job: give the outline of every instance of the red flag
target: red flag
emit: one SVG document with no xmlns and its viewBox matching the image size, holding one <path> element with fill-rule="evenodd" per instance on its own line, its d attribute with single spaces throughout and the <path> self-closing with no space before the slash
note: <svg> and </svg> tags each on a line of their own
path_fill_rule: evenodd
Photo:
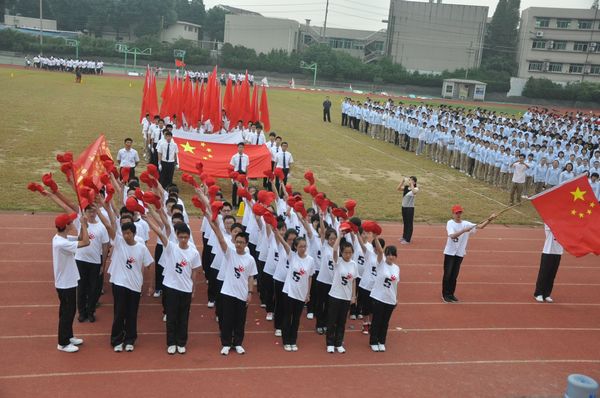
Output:
<svg viewBox="0 0 600 398">
<path fill-rule="evenodd" d="M 213 73 L 212 79 L 213 91 L 212 95 L 210 112 L 211 114 L 211 122 L 213 126 L 213 131 L 216 132 L 220 131 L 222 127 L 222 109 L 221 102 L 220 85 L 219 81 L 217 77 L 217 67 L 215 66 Z"/>
<path fill-rule="evenodd" d="M 99 190 L 103 185 L 100 178 L 106 171 L 102 158 L 104 156 L 108 156 L 108 158 L 112 159 L 111 154 L 106 142 L 105 136 L 102 135 L 84 150 L 73 162 L 74 181 L 80 206 L 83 210 L 89 204 L 88 200 L 79 194 L 79 189 L 83 186 L 84 178 L 91 177 L 94 184 Z"/>
<path fill-rule="evenodd" d="M 259 121 L 259 113 L 258 92 L 258 86 L 254 86 L 252 100 L 250 110 L 251 110 L 250 117 L 250 121 L 255 122 Z"/>
<path fill-rule="evenodd" d="M 190 79 L 189 74 L 186 74 L 185 79 L 184 86 L 183 84 L 182 94 L 180 102 L 179 110 L 177 114 L 178 119 L 181 119 L 183 124 L 184 119 L 189 126 L 189 123 L 188 119 L 190 111 L 190 102 L 192 93 L 191 90 L 191 86 L 192 84 Z"/>
<path fill-rule="evenodd" d="M 232 109 L 228 110 L 229 115 L 228 115 L 231 122 L 231 127 L 236 126 L 241 117 L 240 110 L 240 104 L 241 94 L 240 96 L 241 89 L 240 85 L 231 83 L 233 84 L 232 92 L 232 97 L 231 108 Z"/>
<path fill-rule="evenodd" d="M 248 75 L 246 71 L 246 77 L 243 81 L 241 86 L 240 95 L 240 100 L 238 104 L 239 106 L 239 119 L 242 119 L 244 123 L 242 123 L 246 126 L 250 120 L 251 113 L 250 104 L 250 90 L 248 80 Z"/>
<path fill-rule="evenodd" d="M 260 103 L 260 121 L 262 122 L 264 131 L 269 132 L 271 128 L 270 123 L 267 94 L 265 86 L 262 86 L 261 98 Z"/>
<path fill-rule="evenodd" d="M 171 83 L 171 78 L 170 73 L 169 71 L 166 81 L 165 85 L 161 93 L 161 99 L 160 116 L 164 118 L 165 116 L 169 115 L 168 111 L 169 105 L 169 101 L 171 97 L 171 90 L 172 92 Z"/>
<path fill-rule="evenodd" d="M 184 68 L 186 65 L 182 60 L 176 59 L 175 60 L 175 64 L 177 68 Z"/>
<path fill-rule="evenodd" d="M 225 178 L 229 178 L 230 171 L 229 167 L 232 156 L 237 153 L 237 145 L 207 142 L 190 140 L 178 137 L 173 137 L 179 148 L 178 158 L 181 170 L 192 173 L 197 174 L 198 172 L 196 165 L 199 161 L 203 163 L 203 173 L 213 177 Z M 250 158 L 250 163 L 247 176 L 249 178 L 260 178 L 264 177 L 264 172 L 271 169 L 271 156 L 268 149 L 265 145 L 253 146 L 246 147 L 245 152 Z"/>
<path fill-rule="evenodd" d="M 232 80 L 228 78 L 227 80 L 223 101 L 223 108 L 227 113 L 228 117 L 231 117 L 231 108 L 233 101 L 233 93 Z"/>
<path fill-rule="evenodd" d="M 181 114 L 182 92 L 182 85 L 181 78 L 177 78 L 173 93 L 172 100 L 170 104 L 170 112 L 169 116 L 176 115 L 177 117 L 177 127 L 181 127 Z"/>
<path fill-rule="evenodd" d="M 200 90 L 199 97 L 197 100 L 197 106 L 198 117 L 197 119 L 199 125 L 202 120 L 203 120 L 204 107 L 205 101 L 205 85 L 203 81 L 201 84 Z"/>
<path fill-rule="evenodd" d="M 145 77 L 145 81 L 143 87 L 143 93 L 141 106 L 140 115 L 140 123 L 144 118 L 146 113 L 147 103 L 148 90 L 150 73 L 149 72 L 149 67 L 148 65 L 147 70 Z"/>
<path fill-rule="evenodd" d="M 159 113 L 158 100 L 157 96 L 156 83 L 156 78 L 152 72 L 149 79 L 149 91 L 148 102 L 146 106 L 147 108 L 147 113 L 150 113 L 151 115 L 155 115 Z"/>
<path fill-rule="evenodd" d="M 214 87 L 211 83 L 212 79 L 212 74 L 210 74 L 208 80 L 206 84 L 203 108 L 202 123 L 209 119 L 211 119 L 210 110 L 212 106 L 213 95 Z"/>
<path fill-rule="evenodd" d="M 556 239 L 568 252 L 577 257 L 583 256 L 589 253 L 600 255 L 600 205 L 585 174 L 580 176 L 534 196 L 531 201 L 544 222 L 552 231 Z"/>
</svg>

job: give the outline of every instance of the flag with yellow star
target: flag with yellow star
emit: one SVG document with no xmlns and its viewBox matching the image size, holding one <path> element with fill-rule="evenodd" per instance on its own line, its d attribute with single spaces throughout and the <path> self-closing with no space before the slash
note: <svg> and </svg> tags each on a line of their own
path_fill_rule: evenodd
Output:
<svg viewBox="0 0 600 398">
<path fill-rule="evenodd" d="M 237 144 L 219 143 L 204 141 L 194 140 L 181 136 L 172 138 L 178 146 L 179 151 L 178 154 L 179 166 L 181 170 L 191 173 L 197 173 L 196 165 L 199 161 L 203 163 L 203 172 L 210 176 L 220 178 L 229 178 L 229 168 L 232 157 L 238 152 Z M 249 158 L 249 164 L 247 172 L 247 178 L 260 178 L 264 177 L 264 172 L 271 169 L 271 154 L 266 145 L 246 145 L 244 151 Z"/>
<path fill-rule="evenodd" d="M 556 239 L 568 252 L 577 257 L 583 256 L 590 253 L 600 255 L 600 205 L 585 174 L 536 195 L 530 200 L 542 219 L 551 229 Z"/>
</svg>

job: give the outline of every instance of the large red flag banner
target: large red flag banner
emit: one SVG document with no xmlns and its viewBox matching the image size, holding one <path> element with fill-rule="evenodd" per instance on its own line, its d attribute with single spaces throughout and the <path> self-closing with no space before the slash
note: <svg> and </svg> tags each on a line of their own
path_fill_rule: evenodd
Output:
<svg viewBox="0 0 600 398">
<path fill-rule="evenodd" d="M 98 187 L 103 186 L 100 182 L 100 176 L 105 173 L 106 170 L 101 159 L 101 155 L 106 155 L 112 159 L 112 157 L 104 135 L 101 135 L 91 144 L 73 161 L 73 165 L 75 185 L 79 187 L 83 179 L 87 176 L 91 176 Z"/>
<path fill-rule="evenodd" d="M 600 255 L 600 205 L 589 183 L 586 175 L 582 175 L 534 196 L 531 201 L 542 219 L 552 231 L 556 239 L 568 252 L 577 257 L 583 256 L 589 253 Z"/>
<path fill-rule="evenodd" d="M 232 156 L 237 153 L 237 145 L 192 140 L 180 137 L 174 137 L 174 140 L 177 144 L 179 148 L 178 156 L 180 169 L 187 172 L 197 173 L 196 164 L 202 161 L 204 172 L 212 177 L 225 178 L 229 177 L 229 172 L 228 167 L 230 163 Z M 250 162 L 247 176 L 250 178 L 257 178 L 264 177 L 264 171 L 271 170 L 271 153 L 265 145 L 247 145 L 244 152 L 249 156 Z"/>
</svg>

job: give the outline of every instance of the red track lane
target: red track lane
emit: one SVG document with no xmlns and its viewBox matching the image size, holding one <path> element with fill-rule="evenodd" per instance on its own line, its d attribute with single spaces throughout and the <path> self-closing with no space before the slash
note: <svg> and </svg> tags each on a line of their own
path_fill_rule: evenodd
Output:
<svg viewBox="0 0 600 398">
<path fill-rule="evenodd" d="M 557 397 L 564 393 L 567 374 L 580 372 L 600 380 L 600 263 L 597 257 L 574 258 L 564 255 L 554 289 L 555 304 L 538 304 L 532 298 L 544 233 L 540 228 L 494 225 L 472 237 L 456 291 L 462 303 L 455 305 L 441 303 L 439 295 L 445 231 L 443 225 L 417 225 L 412 245 L 400 247 L 401 282 L 399 286 L 399 303 L 391 320 L 386 353 L 376 354 L 369 350 L 367 337 L 359 332 L 361 321 L 348 321 L 346 341 L 348 353 L 331 355 L 324 352 L 324 338 L 313 333 L 314 323 L 302 317 L 298 353 L 286 353 L 272 331 L 272 323 L 264 320 L 264 310 L 254 303 L 249 309 L 245 344 L 248 354 L 242 357 L 232 353 L 227 359 L 219 355 L 219 340 L 212 310 L 206 307 L 206 285 L 201 284 L 192 306 L 188 355 L 166 356 L 164 328 L 158 299 L 143 296 L 138 325 L 139 336 L 135 353 L 114 354 L 108 344 L 112 317 L 112 297 L 107 283 L 95 324 L 74 322 L 75 333 L 86 340 L 80 352 L 72 355 L 60 353 L 55 349 L 58 303 L 53 285 L 50 243 L 53 233 L 53 214 L 25 215 L 1 213 L 0 220 L 0 351 L 4 354 L 0 370 L 0 397 L 54 396 L 79 398 L 83 390 L 87 396 L 154 396 L 168 393 L 179 397 L 196 396 L 281 396 L 298 397 L 310 395 L 444 397 Z M 383 223 L 387 244 L 396 244 L 402 232 L 402 225 Z M 197 232 L 200 223 L 194 219 L 191 227 Z"/>
</svg>

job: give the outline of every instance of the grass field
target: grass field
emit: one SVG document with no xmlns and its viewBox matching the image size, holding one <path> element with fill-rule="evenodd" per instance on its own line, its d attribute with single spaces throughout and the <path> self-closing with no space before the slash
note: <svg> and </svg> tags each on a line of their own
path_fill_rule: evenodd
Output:
<svg viewBox="0 0 600 398">
<path fill-rule="evenodd" d="M 306 168 L 315 171 L 318 188 L 338 202 L 350 197 L 358 201 L 357 213 L 362 217 L 383 220 L 400 220 L 401 197 L 395 189 L 402 176 L 417 175 L 421 189 L 417 201 L 415 220 L 419 222 L 442 222 L 448 219 L 450 206 L 460 202 L 466 209 L 466 218 L 476 221 L 505 206 L 508 194 L 473 180 L 460 173 L 405 152 L 389 144 L 372 140 L 364 135 L 339 126 L 339 107 L 335 105 L 331 125 L 321 122 L 321 103 L 325 94 L 321 92 L 270 89 L 269 96 L 272 129 L 287 140 L 296 161 L 291 183 L 299 189 L 306 184 L 302 177 Z M 55 210 L 48 202 L 26 190 L 28 181 L 39 181 L 43 173 L 50 171 L 60 174 L 55 157 L 56 153 L 70 150 L 77 154 L 102 132 L 106 135 L 114 155 L 125 137 L 132 136 L 139 148 L 141 136 L 137 122 L 143 79 L 107 76 L 99 77 L 84 76 L 82 85 L 73 84 L 73 75 L 17 69 L 0 68 L 1 106 L 4 116 L 0 131 L 0 209 L 32 211 Z M 538 222 L 538 217 L 529 203 L 508 212 L 497 221 L 508 224 L 529 224 Z M 523 109 L 495 104 L 481 104 L 487 108 L 515 114 Z M 331 94 L 331 101 L 337 105 L 343 95 Z M 229 184 L 223 182 L 224 191 L 229 192 Z M 59 186 L 64 177 L 58 175 Z M 189 197 L 187 186 L 183 196 Z"/>
</svg>

